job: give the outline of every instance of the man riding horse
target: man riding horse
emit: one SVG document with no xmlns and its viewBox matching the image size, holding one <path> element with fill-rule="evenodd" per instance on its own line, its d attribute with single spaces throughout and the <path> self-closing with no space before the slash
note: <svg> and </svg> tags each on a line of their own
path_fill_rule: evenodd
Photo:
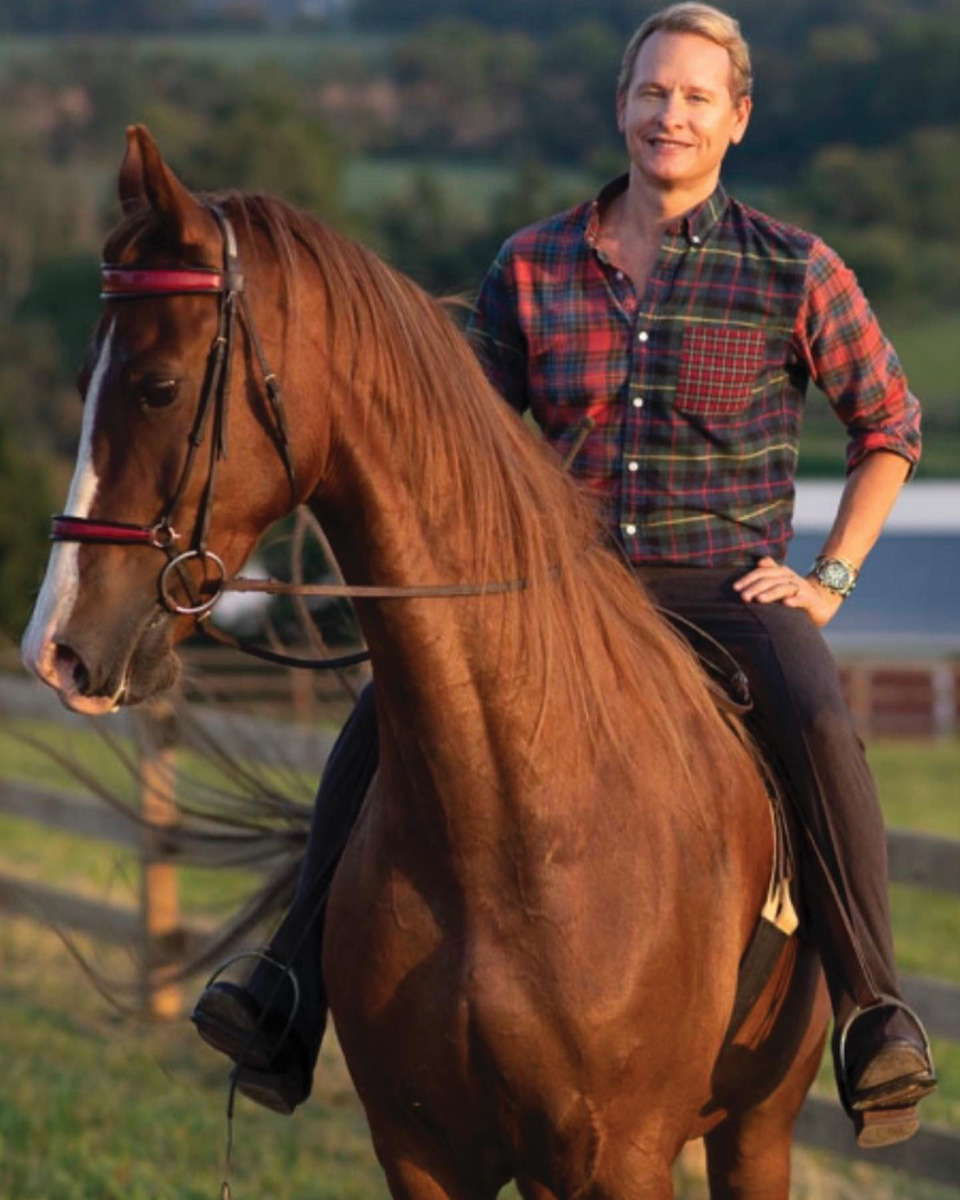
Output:
<svg viewBox="0 0 960 1200">
<path fill-rule="evenodd" d="M 936 1083 L 921 1023 L 900 999 L 890 926 L 884 829 L 874 784 L 841 693 L 837 669 L 819 632 L 846 601 L 902 485 L 920 457 L 918 405 L 850 270 L 818 237 L 755 211 L 728 195 L 719 180 L 723 158 L 746 134 L 752 105 L 750 55 L 735 20 L 708 5 L 685 2 L 652 16 L 629 40 L 617 85 L 616 110 L 630 169 L 588 202 L 518 232 L 504 244 L 484 282 L 472 321 L 475 345 L 498 392 L 519 411 L 531 410 L 546 438 L 563 454 L 575 448 L 571 470 L 601 498 L 614 536 L 657 602 L 703 629 L 731 653 L 748 677 L 754 708 L 748 724 L 787 787 L 797 827 L 809 932 L 823 961 L 835 1015 L 834 1054 L 841 1096 L 866 1145 L 888 1144 L 916 1131 L 916 1104 Z M 307 1096 L 326 1017 L 319 951 L 324 891 L 376 766 L 376 717 L 368 690 L 343 733 L 323 779 L 298 899 L 266 953 L 296 972 L 302 999 L 288 1037 L 277 1043 L 290 1011 L 289 993 L 271 963 L 261 963 L 247 987 L 216 981 L 201 996 L 193 1017 L 203 1037 L 241 1063 L 238 1086 L 261 1103 L 288 1112 Z M 805 389 L 813 379 L 848 430 L 848 475 L 837 517 L 817 560 L 805 576 L 785 565 Z"/>
</svg>

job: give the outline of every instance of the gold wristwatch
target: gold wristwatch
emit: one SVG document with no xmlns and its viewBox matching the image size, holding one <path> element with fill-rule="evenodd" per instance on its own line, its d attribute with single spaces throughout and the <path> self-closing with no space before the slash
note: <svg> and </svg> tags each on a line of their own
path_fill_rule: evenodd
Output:
<svg viewBox="0 0 960 1200">
<path fill-rule="evenodd" d="M 850 561 L 841 557 L 818 556 L 809 574 L 826 590 L 845 599 L 855 588 L 859 572 L 858 568 Z"/>
</svg>

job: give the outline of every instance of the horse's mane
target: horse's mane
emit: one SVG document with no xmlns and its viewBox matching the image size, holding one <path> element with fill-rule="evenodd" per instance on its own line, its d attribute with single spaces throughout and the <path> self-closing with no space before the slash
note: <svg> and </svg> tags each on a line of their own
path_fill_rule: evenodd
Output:
<svg viewBox="0 0 960 1200">
<path fill-rule="evenodd" d="M 742 736 L 731 736 L 730 724 L 718 713 L 708 684 L 688 646 L 656 612 L 645 592 L 606 541 L 596 505 L 565 471 L 554 451 L 534 435 L 495 392 L 446 306 L 366 249 L 313 218 L 270 196 L 233 192 L 213 197 L 244 232 L 244 258 L 265 238 L 281 267 L 289 343 L 296 346 L 302 298 L 321 281 L 326 324 L 327 372 L 377 406 L 379 423 L 391 433 L 390 467 L 414 487 L 424 518 L 442 528 L 455 516 L 470 533 L 470 567 L 463 567 L 463 545 L 457 547 L 460 568 L 477 580 L 525 579 L 529 588 L 502 599 L 502 613 L 517 605 L 521 620 L 503 620 L 503 663 L 521 666 L 502 686 L 535 689 L 545 700 L 549 689 L 562 688 L 569 717 L 587 736 L 587 744 L 598 745 L 636 769 L 658 743 L 685 770 L 692 737 L 715 773 L 743 762 Z M 631 724 L 643 737 L 629 737 L 611 722 L 611 708 L 632 714 Z M 136 217 L 110 239 L 117 246 L 144 231 Z M 425 435 L 415 441 L 410 434 L 412 412 Z M 364 421 L 364 405 L 355 405 L 356 421 Z M 610 705 L 611 674 L 619 696 Z"/>
</svg>

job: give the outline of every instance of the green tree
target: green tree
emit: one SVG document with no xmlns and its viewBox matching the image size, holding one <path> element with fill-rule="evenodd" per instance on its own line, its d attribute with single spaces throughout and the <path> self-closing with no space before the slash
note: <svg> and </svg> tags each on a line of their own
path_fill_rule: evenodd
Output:
<svg viewBox="0 0 960 1200">
<path fill-rule="evenodd" d="M 220 97 L 208 115 L 205 129 L 191 138 L 186 148 L 183 163 L 184 177 L 193 188 L 215 190 L 228 187 L 272 192 L 297 205 L 324 216 L 337 215 L 342 179 L 343 153 L 324 118 L 305 111 L 294 91 L 279 74 L 258 74 L 255 79 L 247 78 L 239 91 Z"/>
</svg>

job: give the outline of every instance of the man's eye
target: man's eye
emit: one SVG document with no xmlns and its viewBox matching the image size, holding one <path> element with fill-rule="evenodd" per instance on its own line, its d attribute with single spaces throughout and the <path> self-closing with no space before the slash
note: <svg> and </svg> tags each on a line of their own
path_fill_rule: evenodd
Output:
<svg viewBox="0 0 960 1200">
<path fill-rule="evenodd" d="M 142 406 L 153 409 L 163 408 L 172 404 L 177 398 L 179 391 L 179 381 L 174 379 L 149 379 L 142 382 L 139 389 L 139 399 Z"/>
</svg>

